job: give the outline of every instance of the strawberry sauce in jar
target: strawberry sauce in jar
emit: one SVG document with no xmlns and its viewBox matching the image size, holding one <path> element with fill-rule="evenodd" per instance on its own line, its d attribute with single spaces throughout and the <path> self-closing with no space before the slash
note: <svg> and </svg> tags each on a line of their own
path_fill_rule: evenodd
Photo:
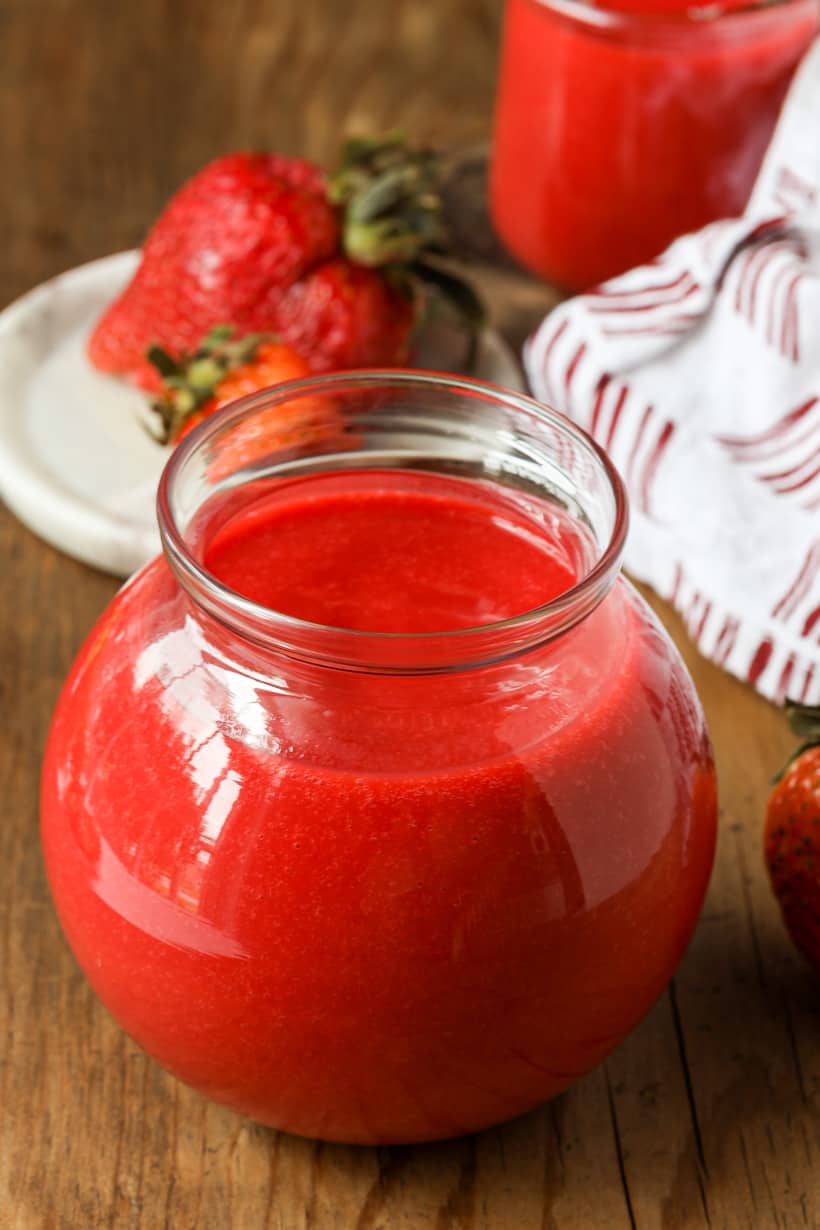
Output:
<svg viewBox="0 0 820 1230">
<path fill-rule="evenodd" d="M 781 0 L 775 3 L 689 6 L 679 0 L 611 0 L 606 5 L 573 0 L 507 0 L 490 180 L 491 213 L 503 242 L 524 265 L 567 290 L 581 290 L 655 257 L 677 237 L 717 219 L 739 215 L 744 209 L 796 66 L 820 26 L 817 0 Z"/>
<path fill-rule="evenodd" d="M 163 476 L 158 503 L 164 554 L 129 581 L 93 629 L 64 687 L 50 733 L 42 781 L 42 828 L 48 877 L 65 934 L 88 979 L 115 1018 L 159 1063 L 208 1096 L 277 1128 L 338 1141 L 397 1142 L 457 1135 L 507 1119 L 558 1093 L 601 1060 L 645 1014 L 669 980 L 695 926 L 713 861 L 716 789 L 709 740 L 692 683 L 672 643 L 618 568 L 627 523 L 623 488 L 609 461 L 577 427 L 528 399 L 472 381 L 387 371 L 314 378 L 246 399 L 208 419 L 177 448 Z"/>
</svg>

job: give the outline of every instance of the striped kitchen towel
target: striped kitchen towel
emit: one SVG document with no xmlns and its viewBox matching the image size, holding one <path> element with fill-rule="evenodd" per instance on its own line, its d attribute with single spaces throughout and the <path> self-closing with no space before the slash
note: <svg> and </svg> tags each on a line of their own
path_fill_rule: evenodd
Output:
<svg viewBox="0 0 820 1230">
<path fill-rule="evenodd" d="M 563 411 L 591 433 L 617 464 L 631 495 L 632 524 L 625 559 L 627 568 L 674 604 L 701 652 L 778 703 L 787 696 L 820 704 L 820 40 L 811 49 L 794 82 L 745 215 L 678 240 L 660 258 L 561 305 L 549 315 L 525 345 L 525 365 L 534 395 Z"/>
</svg>

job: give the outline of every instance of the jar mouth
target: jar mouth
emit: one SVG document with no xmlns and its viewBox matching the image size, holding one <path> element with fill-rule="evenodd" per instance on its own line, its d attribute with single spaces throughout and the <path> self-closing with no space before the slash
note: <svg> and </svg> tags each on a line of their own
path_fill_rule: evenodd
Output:
<svg viewBox="0 0 820 1230">
<path fill-rule="evenodd" d="M 810 12 L 816 5 L 816 0 L 748 0 L 736 5 L 727 4 L 721 0 L 694 2 L 679 10 L 661 8 L 649 11 L 629 6 L 631 0 L 623 0 L 623 4 L 604 3 L 599 5 L 588 0 L 533 0 L 536 4 L 577 22 L 605 32 L 632 28 L 658 32 L 691 29 L 725 23 L 750 21 L 754 19 L 764 20 L 783 9 L 805 9 Z"/>
<path fill-rule="evenodd" d="M 628 504 L 623 482 L 608 456 L 582 429 L 554 410 L 525 395 L 477 379 L 406 369 L 374 369 L 321 375 L 288 382 L 236 400 L 204 420 L 177 445 L 162 472 L 157 497 L 157 513 L 163 552 L 180 585 L 199 608 L 250 642 L 288 655 L 343 669 L 416 674 L 471 668 L 515 656 L 562 635 L 590 614 L 605 596 L 618 574 L 628 525 Z M 196 550 L 202 541 L 202 510 L 217 501 L 230 502 L 250 484 L 336 469 L 352 471 L 380 465 L 389 451 L 389 464 L 403 470 L 419 464 L 422 451 L 411 427 L 451 446 L 442 455 L 451 472 L 459 472 L 464 446 L 480 467 L 477 475 L 485 480 L 520 483 L 532 491 L 539 484 L 581 520 L 590 520 L 581 497 L 598 499 L 595 559 L 571 587 L 536 608 L 494 622 L 433 632 L 369 631 L 316 623 L 261 605 L 226 585 L 204 565 Z M 285 445 L 228 474 L 214 463 L 240 428 L 255 416 L 286 406 L 290 409 L 328 398 L 343 406 L 346 399 L 358 399 L 345 420 L 351 438 L 340 438 L 338 429 L 305 442 Z M 349 447 L 387 411 L 397 415 L 399 435 L 409 441 L 405 456 L 394 447 L 382 453 Z M 561 455 L 551 456 L 532 447 L 539 435 Z M 441 405 L 459 408 L 457 431 Z M 578 475 L 596 490 L 578 494 Z M 475 417 L 475 432 L 463 431 Z"/>
</svg>

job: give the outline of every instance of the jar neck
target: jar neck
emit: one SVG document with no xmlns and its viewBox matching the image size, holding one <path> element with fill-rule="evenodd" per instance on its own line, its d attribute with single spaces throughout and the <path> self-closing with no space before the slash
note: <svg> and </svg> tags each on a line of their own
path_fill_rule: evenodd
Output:
<svg viewBox="0 0 820 1230">
<path fill-rule="evenodd" d="M 293 382 L 238 401 L 205 421 L 177 447 L 163 474 L 157 499 L 160 533 L 168 564 L 199 615 L 216 621 L 226 632 L 259 651 L 285 656 L 330 669 L 393 675 L 426 675 L 463 671 L 509 660 L 565 635 L 597 607 L 617 577 L 627 524 L 626 498 L 620 479 L 599 447 L 568 420 L 528 398 L 477 381 L 412 372 L 379 371 L 341 374 Z M 514 617 L 474 627 L 431 633 L 365 632 L 313 623 L 261 606 L 224 585 L 203 563 L 208 545 L 226 522 L 282 483 L 314 475 L 378 468 L 432 472 L 478 479 L 514 496 L 557 506 L 583 529 L 587 546 L 576 584 L 553 600 Z M 277 416 L 304 429 L 295 444 L 291 429 L 286 444 L 273 432 L 264 450 L 251 458 L 236 442 L 259 437 L 261 424 L 277 422 Z"/>
</svg>

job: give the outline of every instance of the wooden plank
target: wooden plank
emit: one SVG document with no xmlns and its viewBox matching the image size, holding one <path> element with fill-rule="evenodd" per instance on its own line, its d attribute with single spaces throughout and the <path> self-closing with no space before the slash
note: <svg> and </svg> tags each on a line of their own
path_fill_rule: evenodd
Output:
<svg viewBox="0 0 820 1230">
<path fill-rule="evenodd" d="M 698 682 L 714 738 L 722 802 L 721 824 L 717 860 L 702 920 L 675 981 L 680 1037 L 700 1139 L 706 1205 L 713 1226 L 816 1226 L 820 1224 L 820 1189 L 814 1168 L 820 1137 L 817 1103 L 808 1100 L 787 1005 L 787 987 L 798 968 L 802 986 L 813 981 L 809 969 L 792 956 L 766 876 L 762 858 L 762 822 L 770 780 L 791 745 L 781 713 L 703 661 L 681 635 L 681 645 Z M 665 621 L 680 635 L 680 622 L 666 610 Z"/>
</svg>

